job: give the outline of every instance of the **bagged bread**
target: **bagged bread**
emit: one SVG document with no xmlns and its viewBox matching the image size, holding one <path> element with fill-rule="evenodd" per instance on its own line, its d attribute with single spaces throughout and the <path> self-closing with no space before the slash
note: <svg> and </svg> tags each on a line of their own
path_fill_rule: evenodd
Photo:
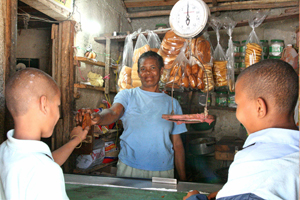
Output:
<svg viewBox="0 0 300 200">
<path fill-rule="evenodd" d="M 230 92 L 234 92 L 235 90 L 234 86 L 235 81 L 234 72 L 235 61 L 234 54 L 234 48 L 232 38 L 232 34 L 233 30 L 237 23 L 230 18 L 226 16 L 223 21 L 224 23 L 224 27 L 227 31 L 228 36 L 229 34 L 228 48 L 226 52 L 226 56 L 228 61 L 227 64 L 227 77 L 229 89 Z"/>
<path fill-rule="evenodd" d="M 163 41 L 162 39 L 162 42 L 160 48 L 157 53 L 162 56 L 162 57 L 164 61 L 164 71 L 162 76 L 161 77 L 161 82 L 166 83 L 166 80 L 169 80 L 169 74 L 175 60 L 184 44 L 185 40 L 185 39 L 178 36 L 171 30 L 165 34 Z"/>
<path fill-rule="evenodd" d="M 119 72 L 118 84 L 117 88 L 119 92 L 120 91 L 124 89 L 128 89 L 132 88 L 131 82 L 131 75 L 132 67 L 131 69 L 133 62 L 132 63 L 133 51 L 133 43 L 132 39 L 137 36 L 136 35 L 137 33 L 135 32 L 126 36 L 125 41 L 123 53 L 122 65 Z"/>
<path fill-rule="evenodd" d="M 210 22 L 210 24 L 215 31 L 217 36 L 217 45 L 214 52 L 213 70 L 213 74 L 215 86 L 219 87 L 226 86 L 228 85 L 227 80 L 227 62 L 225 54 L 220 44 L 220 36 L 219 31 L 221 28 L 223 24 L 222 24 L 221 20 L 215 17 L 211 17 Z"/>
<path fill-rule="evenodd" d="M 245 64 L 246 68 L 253 64 L 257 63 L 258 62 L 262 59 L 263 54 L 262 47 L 260 43 L 260 41 L 256 33 L 255 32 L 255 28 L 256 28 L 263 22 L 267 15 L 267 12 L 265 11 L 256 11 L 258 12 L 253 12 L 249 19 L 249 25 L 252 29 L 252 30 L 246 42 L 245 59 Z"/>
<path fill-rule="evenodd" d="M 140 56 L 144 53 L 148 51 L 150 51 L 150 47 L 146 38 L 144 35 L 140 33 L 139 35 L 135 46 L 132 61 L 133 59 L 132 74 L 131 72 L 132 86 L 133 88 L 138 87 L 142 86 L 141 81 L 138 75 L 138 60 Z"/>
</svg>

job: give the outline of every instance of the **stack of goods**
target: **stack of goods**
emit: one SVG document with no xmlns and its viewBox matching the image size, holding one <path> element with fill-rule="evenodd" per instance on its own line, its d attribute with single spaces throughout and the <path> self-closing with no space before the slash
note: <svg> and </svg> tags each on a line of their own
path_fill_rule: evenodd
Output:
<svg viewBox="0 0 300 200">
<path fill-rule="evenodd" d="M 203 92 L 212 91 L 214 88 L 214 83 L 212 71 L 212 67 L 210 63 L 206 63 L 208 64 L 204 64 L 205 74 L 204 72 L 203 79 L 204 89 L 200 90 Z"/>
<path fill-rule="evenodd" d="M 128 89 L 132 88 L 131 81 L 132 83 L 131 77 L 131 73 L 132 69 L 129 67 L 124 65 L 121 70 L 119 74 L 119 78 L 118 83 L 119 89 L 120 91 L 124 89 Z"/>
<path fill-rule="evenodd" d="M 253 43 L 247 43 L 246 47 L 245 60 L 245 64 L 246 68 L 253 64 L 254 64 L 260 61 L 262 56 L 262 49 L 259 44 Z"/>
<path fill-rule="evenodd" d="M 213 72 L 213 74 L 214 82 L 217 87 L 227 86 L 228 84 L 226 76 L 227 76 L 227 61 L 214 61 Z"/>
<path fill-rule="evenodd" d="M 245 60 L 245 66 L 246 68 L 253 64 L 254 64 L 260 61 L 262 56 L 262 48 L 260 45 L 260 41 L 255 32 L 255 28 L 256 28 L 263 22 L 266 17 L 268 13 L 264 11 L 259 11 L 252 13 L 252 14 L 249 19 L 249 25 L 252 29 L 252 30 L 248 38 L 246 43 Z"/>
<path fill-rule="evenodd" d="M 161 77 L 161 81 L 164 83 L 166 83 L 169 79 L 169 77 L 170 71 L 173 65 L 174 61 L 180 52 L 180 50 L 183 46 L 185 41 L 185 39 L 178 36 L 171 30 L 166 33 L 162 42 L 159 51 L 158 49 L 158 54 L 161 55 L 164 61 L 164 71 Z"/>
<path fill-rule="evenodd" d="M 138 87 L 142 86 L 141 81 L 138 75 L 138 60 L 140 56 L 144 53 L 148 51 L 150 51 L 150 47 L 147 41 L 147 40 L 143 34 L 140 34 L 138 37 L 135 47 L 132 60 L 133 61 L 132 72 L 131 71 L 132 86 L 133 88 Z"/>
<path fill-rule="evenodd" d="M 132 88 L 131 82 L 132 84 L 131 75 L 132 68 L 133 61 L 132 63 L 133 51 L 133 43 L 132 39 L 136 36 L 136 33 L 132 33 L 134 34 L 130 34 L 126 36 L 123 54 L 122 66 L 120 71 L 119 74 L 118 85 L 119 91 L 123 90 L 124 89 L 128 89 Z"/>
<path fill-rule="evenodd" d="M 210 22 L 212 27 L 216 32 L 217 38 L 217 45 L 214 52 L 213 73 L 213 74 L 215 86 L 219 87 L 226 86 L 228 85 L 227 78 L 227 62 L 225 54 L 221 45 L 220 44 L 220 36 L 219 31 L 223 25 L 223 24 L 220 19 L 213 17 L 212 17 Z"/>
</svg>

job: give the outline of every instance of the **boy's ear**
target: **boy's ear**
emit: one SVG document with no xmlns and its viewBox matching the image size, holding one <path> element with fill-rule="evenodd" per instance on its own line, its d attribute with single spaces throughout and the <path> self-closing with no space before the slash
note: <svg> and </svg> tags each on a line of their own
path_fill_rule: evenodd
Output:
<svg viewBox="0 0 300 200">
<path fill-rule="evenodd" d="M 40 97 L 39 102 L 40 106 L 39 104 L 40 108 L 40 111 L 41 109 L 42 113 L 47 114 L 48 110 L 48 102 L 47 97 L 43 95 L 43 96 Z"/>
<path fill-rule="evenodd" d="M 256 110 L 258 118 L 262 118 L 266 116 L 267 112 L 267 105 L 264 99 L 260 98 L 257 98 L 256 103 Z"/>
</svg>

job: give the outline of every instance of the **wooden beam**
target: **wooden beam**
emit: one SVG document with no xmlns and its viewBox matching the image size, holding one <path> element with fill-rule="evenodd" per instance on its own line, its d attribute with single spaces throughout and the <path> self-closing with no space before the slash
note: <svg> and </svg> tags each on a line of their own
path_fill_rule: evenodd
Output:
<svg viewBox="0 0 300 200">
<path fill-rule="evenodd" d="M 147 7 L 164 6 L 173 6 L 179 0 L 154 0 L 150 1 L 138 0 L 131 0 L 127 1 L 124 1 L 125 5 L 127 8 L 140 7 Z M 224 2 L 232 2 L 235 0 L 204 0 L 205 3 Z"/>
<path fill-rule="evenodd" d="M 210 10 L 212 12 L 224 11 L 241 10 L 261 9 L 265 9 L 280 8 L 288 7 L 299 6 L 299 1 L 297 0 L 293 1 L 277 2 L 272 1 L 268 2 L 258 1 L 237 2 L 220 4 L 219 5 L 215 7 L 211 7 Z"/>
<path fill-rule="evenodd" d="M 69 15 L 71 14 L 68 10 L 62 7 L 57 5 L 51 1 L 49 0 L 20 0 L 23 2 L 41 12 L 54 19 L 59 21 L 63 20 L 67 20 Z"/>
<path fill-rule="evenodd" d="M 270 0 L 268 1 L 253 1 L 239 2 L 223 3 L 219 3 L 218 6 L 214 7 L 211 4 L 207 6 L 209 6 L 212 13 L 214 12 L 225 11 L 240 10 L 261 9 L 283 8 L 288 7 L 292 7 L 297 6 L 299 10 L 299 4 L 298 0 Z M 128 17 L 131 18 L 143 18 L 147 17 L 164 16 L 170 15 L 170 10 L 161 10 L 159 11 L 148 11 L 142 12 L 128 13 Z"/>
</svg>

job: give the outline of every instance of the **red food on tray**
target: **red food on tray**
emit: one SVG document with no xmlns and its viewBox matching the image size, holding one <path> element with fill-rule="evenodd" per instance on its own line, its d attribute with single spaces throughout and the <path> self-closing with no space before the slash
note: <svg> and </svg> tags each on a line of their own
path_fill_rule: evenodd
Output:
<svg viewBox="0 0 300 200">
<path fill-rule="evenodd" d="M 194 114 L 176 115 L 171 115 L 173 114 L 167 115 L 168 114 L 162 115 L 162 117 L 163 119 L 174 122 L 178 124 L 187 123 L 196 123 L 205 122 L 209 124 L 210 124 L 214 121 L 215 121 L 214 117 L 211 115 L 207 115 L 207 117 L 205 117 L 204 113 L 200 113 L 202 114 Z"/>
</svg>

